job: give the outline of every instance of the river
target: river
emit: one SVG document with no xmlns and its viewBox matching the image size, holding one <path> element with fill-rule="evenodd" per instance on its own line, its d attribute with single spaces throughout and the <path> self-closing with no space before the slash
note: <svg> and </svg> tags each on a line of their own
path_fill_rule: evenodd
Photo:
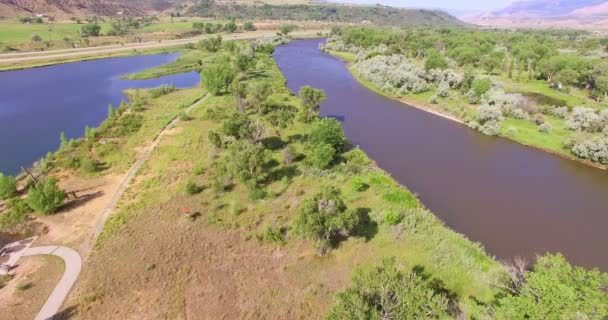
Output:
<svg viewBox="0 0 608 320">
<path fill-rule="evenodd" d="M 28 167 L 48 152 L 57 150 L 60 143 L 60 133 L 64 131 L 68 139 L 82 137 L 86 126 L 97 127 L 107 117 L 108 104 L 116 106 L 125 98 L 123 90 L 130 88 L 147 88 L 172 83 L 178 87 L 188 87 L 196 85 L 201 77 L 195 72 L 175 75 L 147 80 L 122 80 L 121 76 L 141 71 L 156 66 L 162 65 L 175 60 L 180 54 L 167 54 L 147 55 L 102 59 L 57 65 L 16 71 L 0 72 L 0 172 L 7 174 L 17 174 L 21 166 Z"/>
<path fill-rule="evenodd" d="M 501 259 L 522 256 L 532 259 L 538 254 L 560 251 L 574 264 L 608 271 L 608 231 L 608 172 L 597 169 L 500 138 L 484 136 L 457 123 L 383 97 L 368 90 L 357 82 L 349 72 L 345 63 L 318 50 L 321 39 L 296 41 L 277 48 L 274 55 L 287 81 L 288 87 L 296 93 L 301 86 L 308 85 L 323 89 L 329 98 L 321 107 L 321 115 L 334 117 L 342 121 L 346 135 L 352 143 L 359 146 L 382 168 L 418 195 L 422 202 L 451 228 L 484 245 L 489 254 Z"/>
</svg>

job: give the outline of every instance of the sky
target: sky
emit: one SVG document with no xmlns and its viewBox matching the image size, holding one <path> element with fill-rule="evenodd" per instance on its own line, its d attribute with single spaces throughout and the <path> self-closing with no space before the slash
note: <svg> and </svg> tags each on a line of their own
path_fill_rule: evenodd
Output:
<svg viewBox="0 0 608 320">
<path fill-rule="evenodd" d="M 514 0 L 343 0 L 339 2 L 345 2 L 361 4 L 374 4 L 378 3 L 384 5 L 398 7 L 408 7 L 431 8 L 438 8 L 463 11 L 486 11 L 494 9 L 503 8 Z"/>
</svg>

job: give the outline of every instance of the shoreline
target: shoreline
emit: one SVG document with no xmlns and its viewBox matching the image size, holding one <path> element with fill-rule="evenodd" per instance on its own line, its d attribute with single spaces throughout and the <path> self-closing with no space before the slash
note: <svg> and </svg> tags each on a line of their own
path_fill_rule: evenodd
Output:
<svg viewBox="0 0 608 320">
<path fill-rule="evenodd" d="M 342 57 L 335 55 L 330 51 L 322 51 L 325 53 L 342 61 L 346 64 L 348 70 L 355 80 L 361 85 L 367 89 L 386 98 L 396 101 L 406 106 L 415 108 L 440 117 L 460 124 L 466 127 L 466 129 L 470 129 L 462 119 L 446 114 L 442 113 L 427 106 L 425 104 L 401 97 L 396 97 L 385 93 L 372 86 L 364 81 L 351 69 L 352 61 L 347 60 Z M 539 146 L 523 143 L 508 136 L 498 135 L 496 137 L 505 139 L 509 141 L 553 155 L 565 159 L 577 162 L 581 164 L 596 168 L 601 170 L 608 171 L 608 166 L 585 159 L 583 159 L 570 155 L 558 152 Z"/>
</svg>

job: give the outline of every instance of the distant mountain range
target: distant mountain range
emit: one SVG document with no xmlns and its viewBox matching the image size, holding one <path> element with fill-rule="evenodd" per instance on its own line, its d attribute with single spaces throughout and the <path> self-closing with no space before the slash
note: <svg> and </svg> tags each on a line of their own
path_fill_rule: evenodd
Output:
<svg viewBox="0 0 608 320">
<path fill-rule="evenodd" d="M 497 10 L 481 15 L 483 17 L 490 17 L 505 18 L 509 17 L 516 18 L 533 18 L 537 17 L 542 18 L 577 16 L 585 15 L 590 16 L 608 14 L 608 0 L 529 0 L 527 1 L 518 1 L 513 3 L 505 8 Z"/>
<path fill-rule="evenodd" d="M 0 0 L 0 15 L 7 17 L 18 15 L 33 14 L 40 14 L 57 15 L 61 16 L 68 15 L 76 16 L 89 14 L 106 15 L 115 15 L 120 12 L 137 15 L 149 12 L 160 12 L 171 8 L 184 0 Z"/>
</svg>

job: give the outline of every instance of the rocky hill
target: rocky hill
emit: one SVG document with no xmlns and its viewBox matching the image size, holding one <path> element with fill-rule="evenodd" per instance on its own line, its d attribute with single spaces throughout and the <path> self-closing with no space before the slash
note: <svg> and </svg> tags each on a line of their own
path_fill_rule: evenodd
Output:
<svg viewBox="0 0 608 320">
<path fill-rule="evenodd" d="M 139 15 L 148 12 L 160 12 L 171 8 L 182 1 L 174 0 L 0 0 L 0 15 L 6 17 L 31 14 L 43 14 L 57 16 L 100 15 L 109 16 L 118 14 L 120 12 L 127 14 Z"/>
</svg>

